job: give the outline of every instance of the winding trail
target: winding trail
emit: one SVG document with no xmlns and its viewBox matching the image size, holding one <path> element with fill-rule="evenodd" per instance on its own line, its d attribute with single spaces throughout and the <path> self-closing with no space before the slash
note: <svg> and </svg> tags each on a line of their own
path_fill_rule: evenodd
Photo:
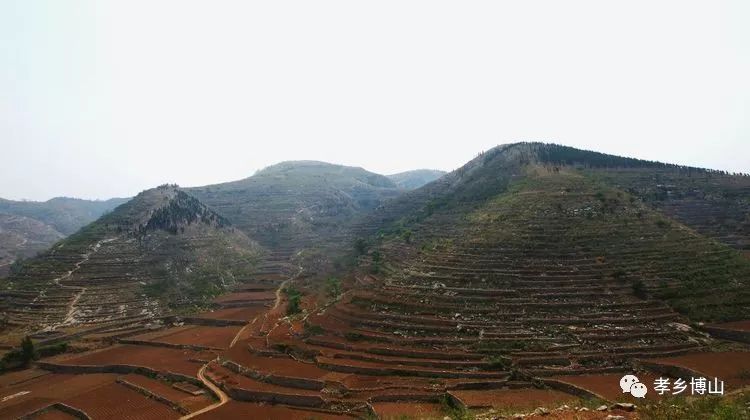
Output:
<svg viewBox="0 0 750 420">
<path fill-rule="evenodd" d="M 87 288 L 80 286 L 73 286 L 61 284 L 61 281 L 70 278 L 72 274 L 79 270 L 83 264 L 89 261 L 90 257 L 98 251 L 102 244 L 113 241 L 118 238 L 114 237 L 112 238 L 104 239 L 97 242 L 87 253 L 83 254 L 83 259 L 75 263 L 74 268 L 70 270 L 66 273 L 52 280 L 52 282 L 61 288 L 66 289 L 71 289 L 77 291 L 68 305 L 68 311 L 65 318 L 62 322 L 52 325 L 50 328 L 54 330 L 62 326 L 68 325 L 73 323 L 76 310 L 76 306 L 82 295 L 86 292 Z"/>
<path fill-rule="evenodd" d="M 219 398 L 219 401 L 187 415 L 180 417 L 180 420 L 189 419 L 215 409 L 227 403 L 230 399 L 228 395 L 205 376 L 205 370 L 208 366 L 208 363 L 207 363 L 201 367 L 197 374 L 197 378 L 212 392 Z M 217 358 L 209 362 L 210 363 L 219 359 Z"/>
<path fill-rule="evenodd" d="M 210 363 L 218 361 L 221 358 L 217 356 L 216 358 L 208 362 L 201 367 L 197 373 L 197 377 L 219 400 L 219 401 L 187 415 L 180 417 L 180 420 L 187 420 L 220 407 L 231 400 L 229 396 L 219 387 L 214 384 L 204 373 Z M 288 282 L 298 277 L 303 271 L 303 267 L 299 266 L 298 272 L 289 278 L 280 283 L 275 293 L 276 300 L 272 309 L 276 309 L 280 305 L 282 297 L 281 292 Z M 244 325 L 237 333 L 234 337 L 229 346 L 230 349 L 235 346 L 244 331 L 256 322 L 261 315 L 258 315 Z"/>
</svg>

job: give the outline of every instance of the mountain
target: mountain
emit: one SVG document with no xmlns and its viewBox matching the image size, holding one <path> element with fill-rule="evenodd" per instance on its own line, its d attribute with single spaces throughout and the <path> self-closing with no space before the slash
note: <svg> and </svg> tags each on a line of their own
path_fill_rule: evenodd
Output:
<svg viewBox="0 0 750 420">
<path fill-rule="evenodd" d="M 54 328 L 154 316 L 187 305 L 201 304 L 232 285 L 247 278 L 260 254 L 260 248 L 244 234 L 230 225 L 228 221 L 176 186 L 165 185 L 144 192 L 63 240 L 47 251 L 25 262 L 18 271 L 2 282 L 2 307 L 10 324 L 31 328 L 50 327 Z"/>
<path fill-rule="evenodd" d="M 550 261 L 567 256 L 598 264 L 596 274 L 670 303 L 671 307 L 696 321 L 740 319 L 750 312 L 750 294 L 747 283 L 750 278 L 750 262 L 730 247 L 743 247 L 749 239 L 747 223 L 750 177 L 709 170 L 620 157 L 555 145 L 536 143 L 519 143 L 498 147 L 482 154 L 468 164 L 433 183 L 396 199 L 376 211 L 369 223 L 390 232 L 391 238 L 400 238 L 406 230 L 412 244 L 406 248 L 430 249 L 446 241 L 457 252 L 477 253 L 475 247 L 505 249 L 511 253 L 507 258 L 498 253 L 497 258 L 513 259 L 513 270 L 536 266 L 545 267 L 536 259 L 541 257 Z M 720 222 L 715 224 L 706 223 L 706 213 Z M 650 191 L 667 191 L 656 200 Z M 722 226 L 731 226 L 732 236 L 727 235 Z M 684 195 L 669 191 L 690 191 Z M 584 270 L 573 263 L 572 270 Z"/>
<path fill-rule="evenodd" d="M 268 167 L 245 179 L 227 183 L 187 189 L 192 194 L 263 245 L 287 255 L 303 248 L 320 248 L 341 243 L 341 238 L 350 238 L 349 227 L 361 216 L 368 213 L 388 199 L 398 196 L 402 191 L 389 178 L 362 169 L 314 161 L 284 162 Z"/>
<path fill-rule="evenodd" d="M 53 244 L 65 236 L 45 223 L 39 221 L 28 217 L 0 213 L 0 277 L 6 275 L 11 265 L 19 258 L 28 258 L 46 249 Z"/>
<path fill-rule="evenodd" d="M 44 202 L 26 201 L 16 201 L 0 199 L 0 213 L 22 216 L 37 220 L 44 223 L 64 235 L 70 235 L 85 225 L 95 220 L 102 215 L 128 200 L 127 198 L 114 198 L 106 200 L 87 200 L 64 197 L 56 197 Z"/>
<path fill-rule="evenodd" d="M 351 267 L 310 278 L 293 278 L 285 283 L 280 307 L 219 358 L 222 362 L 210 363 L 207 370 L 230 395 L 244 395 L 242 389 L 263 390 L 280 397 L 298 394 L 303 380 L 308 400 L 287 400 L 300 409 L 313 400 L 316 408 L 351 413 L 368 403 L 381 415 L 416 413 L 409 405 L 448 400 L 457 410 L 491 406 L 496 410 L 508 409 L 509 401 L 525 401 L 551 390 L 599 395 L 618 401 L 623 397 L 615 385 L 623 373 L 686 354 L 706 368 L 736 356 L 731 372 L 740 371 L 748 362 L 747 353 L 720 354 L 711 351 L 747 348 L 721 341 L 700 330 L 703 322 L 746 320 L 750 311 L 750 262 L 731 246 L 744 236 L 739 228 L 728 244 L 723 231 L 700 230 L 701 223 L 673 218 L 669 206 L 656 205 L 646 194 L 654 180 L 668 178 L 673 192 L 681 185 L 691 185 L 691 197 L 721 197 L 704 200 L 704 209 L 725 202 L 734 190 L 738 209 L 747 196 L 740 192 L 747 178 L 708 170 L 620 157 L 543 143 L 519 143 L 500 146 L 482 153 L 465 165 L 421 187 L 385 201 L 363 216 L 352 230 L 357 236 L 349 245 L 355 258 Z M 248 371 L 257 379 L 277 375 L 305 379 L 254 383 L 245 380 Z M 613 393 L 595 384 L 614 384 Z M 570 401 L 571 396 L 563 393 L 557 400 Z"/>
<path fill-rule="evenodd" d="M 44 385 L 98 374 L 114 384 L 59 401 L 98 414 L 100 406 L 84 405 L 116 395 L 137 398 L 126 382 L 158 394 L 172 388 L 172 381 L 207 384 L 223 405 L 210 398 L 190 402 L 190 411 L 204 407 L 216 417 L 284 418 L 413 415 L 462 418 L 492 407 L 487 416 L 532 409 L 580 416 L 580 407 L 617 401 L 643 402 L 620 392 L 616 385 L 625 371 L 650 380 L 678 368 L 700 371 L 701 375 L 726 378 L 731 388 L 748 384 L 742 374 L 750 364 L 746 345 L 717 338 L 743 339 L 750 310 L 750 261 L 740 253 L 748 238 L 745 227 L 748 176 L 608 155 L 551 144 L 515 142 L 482 153 L 462 167 L 414 190 L 399 188 L 392 180 L 363 170 L 315 162 L 288 162 L 270 167 L 243 181 L 184 190 L 169 185 L 146 191 L 21 266 L 10 279 L 2 282 L 3 346 L 18 344 L 26 328 L 49 327 L 58 334 L 37 333 L 31 336 L 42 353 L 65 351 L 62 340 L 71 341 L 69 353 L 45 358 L 37 366 L 53 372 L 36 381 L 26 371 L 3 395 L 16 396 L 4 406 L 20 416 L 45 407 L 61 398 Z M 210 301 L 213 311 L 159 320 L 161 314 L 185 314 L 227 288 L 232 291 Z M 186 414 L 142 397 L 134 414 L 149 412 L 158 404 L 165 416 Z M 310 264 L 348 249 L 349 256 L 314 270 Z M 23 362 L 30 352 L 10 350 L 2 360 Z M 643 417 L 662 409 L 644 402 L 637 413 Z M 737 320 L 723 333 L 706 323 Z M 260 237 L 271 251 L 263 254 L 247 235 Z M 606 413 L 631 415 L 611 404 Z M 117 320 L 88 329 L 79 326 Z M 175 396 L 175 407 L 190 396 Z M 313 258 L 297 258 L 318 250 Z"/>
<path fill-rule="evenodd" d="M 70 234 L 128 200 L 117 198 L 101 201 L 95 201 L 58 197 L 44 202 L 0 200 L 0 277 L 6 275 L 11 264 L 19 258 L 27 258 L 50 247 L 57 241 Z"/>
<path fill-rule="evenodd" d="M 416 170 L 408 171 L 386 176 L 393 181 L 398 187 L 410 190 L 418 188 L 439 178 L 447 173 L 445 171 L 426 169 L 420 169 Z"/>
</svg>

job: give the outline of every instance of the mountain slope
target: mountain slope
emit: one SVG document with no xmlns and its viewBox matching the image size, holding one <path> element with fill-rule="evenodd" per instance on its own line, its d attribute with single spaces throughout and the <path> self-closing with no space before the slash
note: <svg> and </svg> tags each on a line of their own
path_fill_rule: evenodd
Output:
<svg viewBox="0 0 750 420">
<path fill-rule="evenodd" d="M 304 247 L 323 247 L 339 243 L 336 238 L 348 237 L 350 224 L 360 216 L 369 212 L 387 199 L 400 194 L 400 189 L 387 177 L 369 172 L 363 169 L 312 161 L 296 161 L 277 164 L 264 169 L 249 178 L 238 181 L 188 189 L 190 193 L 215 210 L 261 244 L 287 255 Z"/>
<path fill-rule="evenodd" d="M 398 252 L 419 247 L 427 249 L 442 242 L 498 247 L 513 246 L 514 252 L 526 250 L 553 258 L 566 253 L 587 261 L 606 261 L 610 271 L 601 275 L 614 278 L 637 292 L 666 300 L 674 308 L 698 321 L 741 318 L 750 312 L 750 299 L 747 282 L 750 277 L 750 261 L 743 260 L 737 252 L 705 236 L 643 202 L 638 195 L 618 188 L 611 175 L 622 172 L 646 174 L 669 174 L 672 179 L 728 176 L 712 171 L 606 155 L 553 145 L 532 143 L 500 146 L 480 156 L 462 168 L 447 175 L 437 182 L 393 200 L 373 215 L 369 224 L 390 232 L 390 246 L 403 240 L 403 232 L 408 230 L 410 243 L 397 246 Z M 733 183 L 745 182 L 746 177 L 730 177 Z M 747 195 L 739 195 L 738 203 L 748 199 Z"/>
<path fill-rule="evenodd" d="M 390 175 L 386 176 L 393 181 L 398 187 L 410 190 L 418 188 L 439 178 L 447 173 L 445 171 L 426 169 L 419 169 Z"/>
<path fill-rule="evenodd" d="M 204 302 L 249 275 L 259 255 L 259 247 L 244 234 L 229 226 L 228 222 L 191 196 L 174 186 L 166 185 L 146 191 L 65 239 L 48 251 L 24 263 L 20 271 L 3 282 L 3 309 L 12 324 L 30 327 L 62 327 L 150 316 L 171 311 L 170 307 L 178 307 Z"/>
<path fill-rule="evenodd" d="M 687 168 L 531 143 L 498 146 L 432 183 L 388 201 L 369 214 L 359 230 L 360 238 L 351 245 L 357 254 L 356 270 L 338 286 L 329 277 L 324 288 L 302 278 L 286 286 L 300 289 L 308 300 L 301 316 L 264 336 L 247 340 L 255 356 L 248 358 L 246 349 L 226 352 L 224 359 L 253 370 L 265 365 L 256 355 L 269 354 L 291 371 L 295 365 L 309 369 L 314 378 L 330 377 L 329 372 L 341 373 L 350 404 L 362 404 L 373 395 L 363 391 L 396 388 L 400 398 L 440 398 L 449 390 L 458 394 L 462 388 L 487 401 L 504 393 L 507 387 L 540 388 L 548 377 L 612 374 L 614 384 L 623 372 L 632 371 L 634 360 L 664 358 L 720 347 L 714 339 L 693 328 L 700 321 L 747 319 L 750 308 L 750 262 L 733 249 L 671 218 L 640 199 L 601 178 L 602 171 L 625 169 L 646 172 L 686 173 Z M 309 303 L 317 295 L 317 306 Z"/>
</svg>

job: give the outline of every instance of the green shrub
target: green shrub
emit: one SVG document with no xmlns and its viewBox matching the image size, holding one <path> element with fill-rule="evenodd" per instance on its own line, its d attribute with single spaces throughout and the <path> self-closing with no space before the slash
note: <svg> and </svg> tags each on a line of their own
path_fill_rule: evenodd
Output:
<svg viewBox="0 0 750 420">
<path fill-rule="evenodd" d="M 283 293 L 287 296 L 288 302 L 286 313 L 286 315 L 293 315 L 301 312 L 301 308 L 300 306 L 302 294 L 298 290 L 288 287 L 283 289 Z"/>
<path fill-rule="evenodd" d="M 364 339 L 365 338 L 362 334 L 354 332 L 348 332 L 344 334 L 345 338 L 350 341 L 360 341 Z"/>
<path fill-rule="evenodd" d="M 636 279 L 638 280 L 633 281 L 632 285 L 633 294 L 639 298 L 641 299 L 645 299 L 647 298 L 647 294 L 646 289 L 644 283 L 641 279 Z"/>
<path fill-rule="evenodd" d="M 45 346 L 39 347 L 37 353 L 39 357 L 48 357 L 63 353 L 68 350 L 69 346 L 67 342 L 61 342 L 61 343 Z"/>
<path fill-rule="evenodd" d="M 498 370 L 502 371 L 510 368 L 512 364 L 512 360 L 510 358 L 496 355 L 492 355 L 488 360 L 490 365 L 490 369 L 494 370 Z"/>
<path fill-rule="evenodd" d="M 342 292 L 342 284 L 341 280 L 335 277 L 329 277 L 326 281 L 326 292 L 327 296 L 334 298 L 338 298 Z"/>
</svg>

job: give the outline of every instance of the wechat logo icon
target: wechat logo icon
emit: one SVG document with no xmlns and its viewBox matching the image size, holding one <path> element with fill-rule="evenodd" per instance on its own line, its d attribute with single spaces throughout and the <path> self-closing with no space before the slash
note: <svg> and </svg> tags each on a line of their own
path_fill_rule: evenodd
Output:
<svg viewBox="0 0 750 420">
<path fill-rule="evenodd" d="M 640 398 L 644 398 L 647 393 L 647 389 L 646 385 L 640 382 L 638 378 L 634 375 L 624 375 L 620 380 L 620 386 L 623 393 L 630 393 L 633 397 Z"/>
</svg>

